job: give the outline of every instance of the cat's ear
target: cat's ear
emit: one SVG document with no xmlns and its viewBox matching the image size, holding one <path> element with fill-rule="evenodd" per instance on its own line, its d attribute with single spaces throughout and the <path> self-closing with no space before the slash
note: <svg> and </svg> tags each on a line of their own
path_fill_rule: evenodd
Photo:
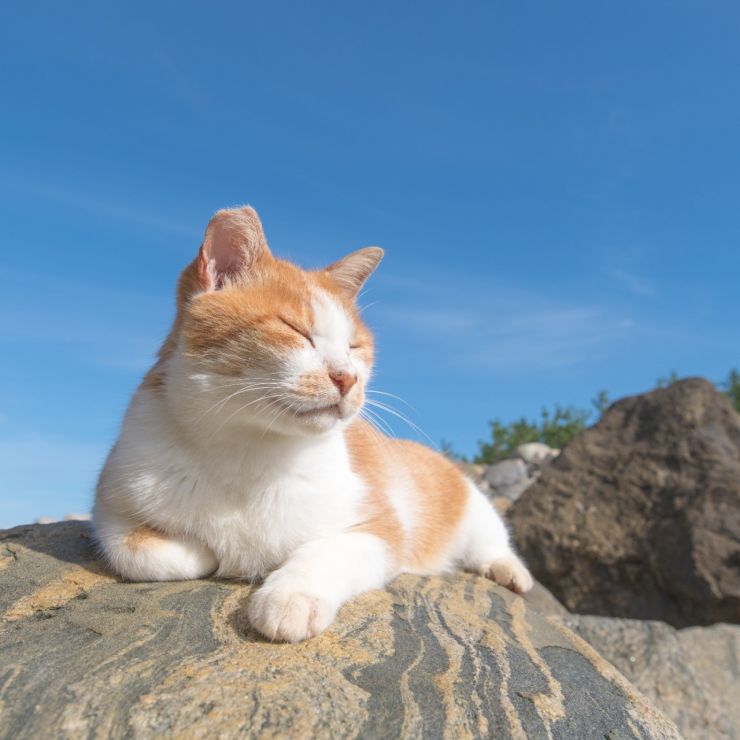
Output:
<svg viewBox="0 0 740 740">
<path fill-rule="evenodd" d="M 384 256 L 384 251 L 379 247 L 367 247 L 351 253 L 328 267 L 327 271 L 344 292 L 348 294 L 351 298 L 355 298 L 368 278 L 376 268 Z"/>
<path fill-rule="evenodd" d="M 202 289 L 208 291 L 220 289 L 227 280 L 244 274 L 260 260 L 271 256 L 260 220 L 255 210 L 247 205 L 240 208 L 219 210 L 208 224 L 203 243 L 198 254 L 198 280 Z"/>
</svg>

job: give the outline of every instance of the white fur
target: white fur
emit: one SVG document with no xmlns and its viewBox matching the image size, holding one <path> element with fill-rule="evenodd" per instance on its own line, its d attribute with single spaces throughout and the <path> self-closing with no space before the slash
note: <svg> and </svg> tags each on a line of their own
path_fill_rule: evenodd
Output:
<svg viewBox="0 0 740 740">
<path fill-rule="evenodd" d="M 357 410 L 351 391 L 343 400 L 331 388 L 322 402 L 339 403 L 339 415 L 319 414 L 307 421 L 293 412 L 302 408 L 290 393 L 301 374 L 324 366 L 350 369 L 366 380 L 371 370 L 351 357 L 351 323 L 335 300 L 320 291 L 314 295 L 313 346 L 294 351 L 278 370 L 260 375 L 253 372 L 235 385 L 234 379 L 212 373 L 186 356 L 179 346 L 167 362 L 165 391 L 142 387 L 132 399 L 119 439 L 105 464 L 94 511 L 94 525 L 102 550 L 119 573 L 133 580 L 194 579 L 214 572 L 219 576 L 266 580 L 248 607 L 253 626 L 270 638 L 295 641 L 323 632 L 345 600 L 366 590 L 379 587 L 399 572 L 381 538 L 351 529 L 362 522 L 361 504 L 366 494 L 364 481 L 352 470 L 343 428 Z M 511 565 L 513 583 L 525 585 L 503 523 L 482 495 L 471 486 L 467 511 L 452 546 L 440 552 L 438 571 L 459 563 L 482 572 Z M 416 515 L 412 480 L 399 463 L 397 476 L 388 494 L 407 538 L 413 537 Z M 161 532 L 169 541 L 153 540 L 131 548 L 128 538 L 143 523 Z M 270 393 L 278 400 L 265 402 Z"/>
</svg>

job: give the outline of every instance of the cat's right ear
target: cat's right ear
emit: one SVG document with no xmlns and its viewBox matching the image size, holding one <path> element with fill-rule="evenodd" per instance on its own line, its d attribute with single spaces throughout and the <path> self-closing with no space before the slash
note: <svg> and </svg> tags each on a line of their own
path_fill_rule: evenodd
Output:
<svg viewBox="0 0 740 740">
<path fill-rule="evenodd" d="M 240 208 L 219 210 L 208 224 L 203 244 L 200 249 L 197 262 L 200 287 L 205 291 L 211 291 L 219 289 L 229 280 L 245 274 L 259 261 L 271 256 L 260 220 L 255 210 L 247 205 Z"/>
</svg>

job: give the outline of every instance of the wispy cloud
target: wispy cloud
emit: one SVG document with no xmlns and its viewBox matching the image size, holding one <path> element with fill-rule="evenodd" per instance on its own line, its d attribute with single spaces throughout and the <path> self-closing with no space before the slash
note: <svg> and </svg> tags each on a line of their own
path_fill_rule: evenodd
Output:
<svg viewBox="0 0 740 740">
<path fill-rule="evenodd" d="M 621 309 L 586 303 L 579 305 L 533 293 L 507 284 L 506 288 L 493 285 L 483 290 L 472 278 L 459 284 L 447 276 L 445 280 L 411 281 L 389 277 L 385 286 L 392 292 L 402 293 L 403 297 L 375 308 L 372 312 L 386 323 L 414 333 L 424 344 L 433 340 L 435 349 L 444 348 L 439 356 L 446 364 L 482 371 L 542 370 L 571 366 L 601 359 L 638 331 L 636 321 Z"/>
<path fill-rule="evenodd" d="M 89 213 L 116 221 L 123 222 L 196 241 L 200 236 L 199 226 L 153 211 L 145 207 L 122 201 L 113 197 L 78 189 L 65 185 L 56 185 L 48 181 L 41 182 L 29 179 L 18 173 L 0 170 L 0 190 L 34 199 L 36 201 L 47 201 L 83 212 Z"/>
<path fill-rule="evenodd" d="M 60 346 L 73 347 L 78 357 L 95 366 L 140 373 L 152 363 L 156 351 L 167 330 L 172 310 L 172 299 L 165 295 L 156 297 L 141 293 L 117 290 L 105 284 L 0 268 L 0 281 L 9 286 L 34 285 L 34 292 L 12 287 L 0 297 L 0 341 L 17 346 L 37 346 L 45 352 L 52 353 Z M 36 298 L 40 291 L 44 296 L 44 304 L 39 304 Z"/>
<path fill-rule="evenodd" d="M 623 269 L 611 269 L 610 276 L 615 283 L 621 288 L 633 294 L 641 296 L 651 297 L 656 294 L 656 288 L 648 279 Z"/>
<path fill-rule="evenodd" d="M 202 110 L 208 103 L 208 98 L 203 88 L 184 72 L 182 63 L 176 61 L 171 52 L 165 49 L 160 49 L 157 55 L 157 61 L 162 72 L 165 83 L 174 96 L 193 109 Z"/>
</svg>

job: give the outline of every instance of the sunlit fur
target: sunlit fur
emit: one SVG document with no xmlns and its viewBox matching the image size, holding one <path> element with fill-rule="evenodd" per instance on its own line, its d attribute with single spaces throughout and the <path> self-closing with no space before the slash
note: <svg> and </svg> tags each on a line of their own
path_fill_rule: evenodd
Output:
<svg viewBox="0 0 740 740">
<path fill-rule="evenodd" d="M 373 339 L 354 304 L 359 291 L 382 257 L 382 250 L 370 247 L 353 253 L 323 270 L 307 271 L 271 255 L 257 213 L 246 207 L 218 212 L 211 221 L 197 257 L 183 272 L 178 285 L 176 318 L 157 360 L 130 402 L 119 437 L 104 466 L 97 489 L 94 523 L 100 548 L 114 570 L 132 580 L 192 579 L 209 575 L 264 580 L 247 607 L 253 627 L 272 639 L 299 641 L 324 631 L 347 598 L 382 585 L 400 572 L 439 573 L 457 566 L 475 570 L 521 593 L 531 588 L 531 576 L 510 547 L 504 524 L 482 494 L 448 460 L 422 445 L 388 438 L 361 417 L 373 363 Z"/>
</svg>

